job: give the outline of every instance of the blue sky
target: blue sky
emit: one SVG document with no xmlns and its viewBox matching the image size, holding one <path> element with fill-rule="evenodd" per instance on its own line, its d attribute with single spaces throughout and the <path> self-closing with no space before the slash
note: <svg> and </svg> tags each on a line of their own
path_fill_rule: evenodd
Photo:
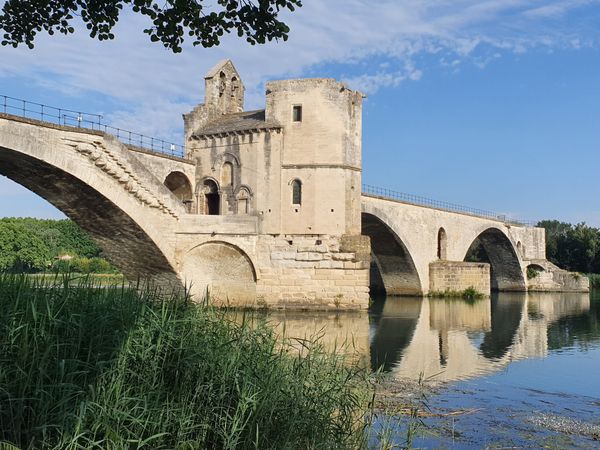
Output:
<svg viewBox="0 0 600 450">
<path fill-rule="evenodd" d="M 551 218 L 600 226 L 600 204 L 597 177 L 600 159 L 600 1 L 588 0 L 545 1 L 535 0 L 414 0 L 408 1 L 304 0 L 304 7 L 286 18 L 293 31 L 288 42 L 252 47 L 232 37 L 216 49 L 187 48 L 177 56 L 150 42 L 141 31 L 146 23 L 130 14 L 123 17 L 116 30 L 117 40 L 101 43 L 91 39 L 82 31 L 68 37 L 40 35 L 35 50 L 0 47 L 0 93 L 43 103 L 104 114 L 107 123 L 181 142 L 182 114 L 203 100 L 203 74 L 219 59 L 231 58 L 239 69 L 247 89 L 246 108 L 263 107 L 264 81 L 292 77 L 335 77 L 368 94 L 364 107 L 363 154 L 365 183 L 507 214 L 514 217 L 533 220 Z M 61 217 L 53 207 L 4 177 L 0 177 L 0 216 Z"/>
</svg>

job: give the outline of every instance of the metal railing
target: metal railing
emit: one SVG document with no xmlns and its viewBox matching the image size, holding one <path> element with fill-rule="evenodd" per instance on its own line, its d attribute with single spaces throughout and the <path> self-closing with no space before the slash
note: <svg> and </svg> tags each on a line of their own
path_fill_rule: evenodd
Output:
<svg viewBox="0 0 600 450">
<path fill-rule="evenodd" d="M 424 206 L 451 212 L 456 212 L 503 222 L 509 224 L 532 227 L 535 226 L 536 222 L 518 220 L 510 218 L 505 215 L 490 211 L 474 208 L 452 203 L 432 199 L 416 195 L 396 191 L 367 184 L 362 184 L 362 193 L 368 195 L 385 198 L 386 199 L 395 200 L 419 206 Z"/>
<path fill-rule="evenodd" d="M 183 145 L 148 136 L 102 123 L 103 115 L 55 107 L 33 102 L 4 95 L 0 95 L 0 109 L 3 113 L 65 126 L 69 126 L 105 132 L 114 136 L 125 144 L 158 153 L 180 157 L 184 157 L 184 149 Z"/>
</svg>

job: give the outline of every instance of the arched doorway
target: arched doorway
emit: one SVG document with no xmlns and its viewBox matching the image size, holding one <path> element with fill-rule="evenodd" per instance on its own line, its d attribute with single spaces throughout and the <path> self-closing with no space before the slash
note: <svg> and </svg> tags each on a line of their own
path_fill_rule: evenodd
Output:
<svg viewBox="0 0 600 450">
<path fill-rule="evenodd" d="M 206 179 L 202 184 L 201 189 L 201 201 L 202 207 L 200 213 L 207 215 L 220 215 L 220 192 L 219 188 L 217 184 L 214 180 L 210 179 Z"/>
<path fill-rule="evenodd" d="M 420 279 L 415 264 L 404 243 L 388 226 L 375 216 L 367 213 L 362 213 L 362 233 L 370 237 L 371 241 L 372 262 L 371 267 L 371 286 L 372 292 L 386 293 L 388 295 L 422 295 L 422 289 Z"/>
<path fill-rule="evenodd" d="M 464 261 L 469 262 L 485 262 L 490 264 L 491 284 L 491 289 L 498 291 L 526 291 L 526 284 L 517 251 L 507 236 L 501 230 L 494 228 L 489 228 L 478 235 L 469 248 L 465 256 Z"/>
<path fill-rule="evenodd" d="M 169 174 L 166 178 L 163 184 L 186 206 L 186 210 L 190 212 L 193 201 L 193 195 L 192 186 L 187 177 L 184 173 L 176 171 Z"/>
<path fill-rule="evenodd" d="M 447 236 L 446 232 L 444 228 L 440 228 L 438 232 L 437 243 L 437 256 L 439 260 L 446 260 L 447 258 Z"/>
</svg>

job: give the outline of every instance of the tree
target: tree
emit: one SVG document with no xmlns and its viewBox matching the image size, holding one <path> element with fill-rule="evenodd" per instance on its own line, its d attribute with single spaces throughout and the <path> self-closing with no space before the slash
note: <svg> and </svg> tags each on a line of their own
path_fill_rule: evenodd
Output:
<svg viewBox="0 0 600 450">
<path fill-rule="evenodd" d="M 244 37 L 252 45 L 278 39 L 288 40 L 289 27 L 277 18 L 281 10 L 294 11 L 296 7 L 302 7 L 301 0 L 229 0 L 166 0 L 162 2 L 155 2 L 151 0 L 39 0 L 34 2 L 19 0 L 6 0 L 0 16 L 0 28 L 4 33 L 1 45 L 11 45 L 15 47 L 24 43 L 33 49 L 36 34 L 43 30 L 52 35 L 56 32 L 70 34 L 76 32 L 73 22 L 76 16 L 81 19 L 89 31 L 91 37 L 106 40 L 115 38 L 112 31 L 124 9 L 128 9 L 151 20 L 151 26 L 143 30 L 153 42 L 160 42 L 167 48 L 176 53 L 181 52 L 185 34 L 191 37 L 193 44 L 208 47 L 217 46 L 224 34 L 236 30 L 239 37 Z"/>
<path fill-rule="evenodd" d="M 0 221 L 0 271 L 23 271 L 27 272 L 41 270 L 49 266 L 51 259 L 51 255 L 45 242 L 38 236 L 27 228 L 22 221 L 8 219 Z"/>
<path fill-rule="evenodd" d="M 546 229 L 546 256 L 549 261 L 561 267 L 564 267 L 564 262 L 559 254 L 559 241 L 565 238 L 568 232 L 572 229 L 572 225 L 568 223 L 557 221 L 559 220 L 544 220 L 537 223 L 536 226 Z"/>
<path fill-rule="evenodd" d="M 546 251 L 547 259 L 560 267 L 568 270 L 591 273 L 598 273 L 600 270 L 600 230 L 582 223 L 575 225 L 554 220 L 545 220 L 538 223 L 537 226 L 545 228 L 546 232 Z"/>
</svg>

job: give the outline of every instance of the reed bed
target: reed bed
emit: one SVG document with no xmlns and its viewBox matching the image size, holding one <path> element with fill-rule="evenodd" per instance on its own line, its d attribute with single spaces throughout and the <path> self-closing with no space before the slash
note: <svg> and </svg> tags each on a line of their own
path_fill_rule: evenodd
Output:
<svg viewBox="0 0 600 450">
<path fill-rule="evenodd" d="M 22 276 L 0 275 L 0 447 L 13 445 L 21 449 L 234 449 L 238 448 L 283 449 L 350 449 L 364 447 L 371 391 L 367 372 L 346 363 L 343 356 L 325 352 L 318 343 L 305 341 L 301 352 L 278 342 L 269 326 L 251 326 L 244 321 L 240 325 L 228 320 L 223 312 L 204 305 L 193 304 L 184 296 L 166 296 L 154 289 L 102 288 L 91 282 L 72 285 L 67 277 L 59 282 Z"/>
</svg>

